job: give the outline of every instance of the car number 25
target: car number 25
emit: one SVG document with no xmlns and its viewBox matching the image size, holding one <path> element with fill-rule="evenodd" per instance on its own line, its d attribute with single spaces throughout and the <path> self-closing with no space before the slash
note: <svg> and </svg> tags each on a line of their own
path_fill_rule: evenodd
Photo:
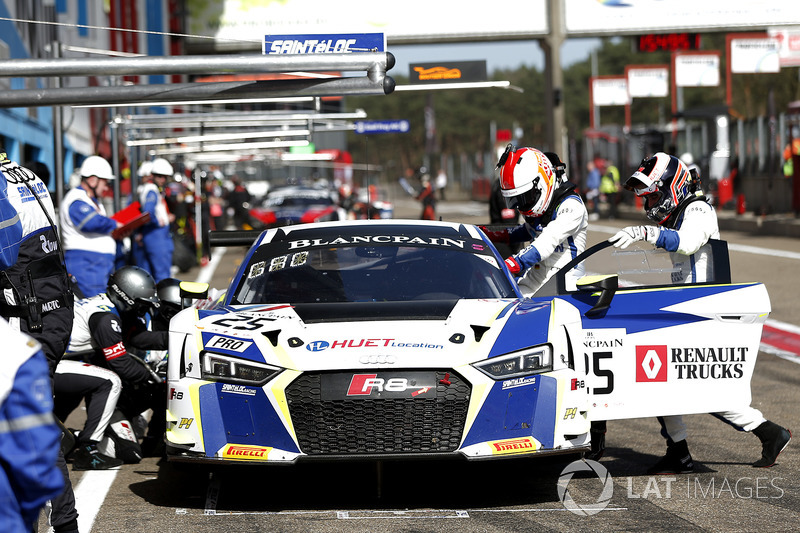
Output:
<svg viewBox="0 0 800 533">
<path fill-rule="evenodd" d="M 600 368 L 608 365 L 604 361 L 612 358 L 614 352 L 608 351 L 600 351 L 589 354 L 585 354 L 587 368 L 591 367 L 593 375 L 600 379 L 605 378 L 605 385 L 600 387 L 596 387 L 588 392 L 598 395 L 607 394 L 611 394 L 614 389 L 614 375 L 612 370 L 608 368 Z M 588 359 L 591 355 L 592 363 L 590 367 Z"/>
<path fill-rule="evenodd" d="M 272 317 L 245 315 L 239 314 L 237 315 L 231 314 L 212 322 L 212 324 L 230 328 L 235 330 L 248 331 L 254 331 L 264 327 L 267 323 L 275 321 L 276 319 Z"/>
</svg>

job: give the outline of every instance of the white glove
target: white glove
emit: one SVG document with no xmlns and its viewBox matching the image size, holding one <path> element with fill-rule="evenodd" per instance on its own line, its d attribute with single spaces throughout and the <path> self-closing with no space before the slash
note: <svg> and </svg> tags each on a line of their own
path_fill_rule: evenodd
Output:
<svg viewBox="0 0 800 533">
<path fill-rule="evenodd" d="M 656 244 L 661 229 L 655 226 L 629 226 L 616 233 L 616 234 L 608 240 L 613 243 L 615 247 L 624 249 L 634 242 L 641 241 L 646 241 L 654 245 Z"/>
</svg>

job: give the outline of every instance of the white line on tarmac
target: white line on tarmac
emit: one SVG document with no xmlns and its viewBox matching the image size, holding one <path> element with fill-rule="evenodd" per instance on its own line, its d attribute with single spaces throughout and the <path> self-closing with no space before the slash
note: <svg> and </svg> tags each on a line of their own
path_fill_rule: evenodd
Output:
<svg viewBox="0 0 800 533">
<path fill-rule="evenodd" d="M 203 512 L 205 516 L 231 516 L 254 515 L 284 516 L 321 515 L 331 515 L 340 520 L 381 519 L 438 519 L 471 518 L 470 513 L 532 513 L 555 512 L 572 512 L 564 507 L 538 509 L 534 508 L 512 509 L 443 509 L 397 510 L 366 510 L 326 511 L 216 511 L 211 514 Z M 628 507 L 606 507 L 602 511 L 627 511 Z M 185 508 L 178 508 L 175 515 L 193 515 L 190 511 Z"/>
<path fill-rule="evenodd" d="M 87 471 L 83 476 L 77 485 L 73 488 L 78 514 L 78 530 L 84 532 L 90 532 L 96 516 L 100 509 L 111 486 L 119 471 L 119 468 L 102 471 Z M 54 529 L 50 526 L 47 533 L 53 533 Z"/>
</svg>

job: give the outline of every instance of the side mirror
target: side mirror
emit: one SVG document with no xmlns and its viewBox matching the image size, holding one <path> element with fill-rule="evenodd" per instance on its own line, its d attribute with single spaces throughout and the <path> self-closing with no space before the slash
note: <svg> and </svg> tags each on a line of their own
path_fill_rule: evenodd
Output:
<svg viewBox="0 0 800 533">
<path fill-rule="evenodd" d="M 607 310 L 618 288 L 618 276 L 615 274 L 611 275 L 604 275 L 584 276 L 577 281 L 577 288 L 581 291 L 589 291 L 591 292 L 600 291 L 599 297 L 594 306 L 585 313 L 585 316 L 590 318 L 599 316 Z"/>
<path fill-rule="evenodd" d="M 180 295 L 182 303 L 182 307 L 184 308 L 188 307 L 187 302 L 191 300 L 198 300 L 208 298 L 209 284 L 207 283 L 192 282 L 186 281 L 182 281 L 179 285 L 180 291 Z"/>
</svg>

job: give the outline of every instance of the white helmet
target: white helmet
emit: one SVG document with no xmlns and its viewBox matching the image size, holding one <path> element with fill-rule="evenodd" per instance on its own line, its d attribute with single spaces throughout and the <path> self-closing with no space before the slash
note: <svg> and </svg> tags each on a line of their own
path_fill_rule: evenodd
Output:
<svg viewBox="0 0 800 533">
<path fill-rule="evenodd" d="M 500 170 L 500 177 L 501 191 L 508 207 L 519 210 L 523 215 L 531 217 L 541 216 L 547 209 L 553 196 L 554 189 L 558 187 L 559 181 L 550 159 L 542 152 L 533 148 L 516 148 L 509 144 L 497 165 Z"/>
<path fill-rule="evenodd" d="M 174 172 L 172 166 L 166 159 L 162 158 L 157 158 L 152 161 L 152 165 L 150 169 L 150 174 L 172 177 Z"/>
<path fill-rule="evenodd" d="M 88 178 L 92 176 L 95 176 L 101 179 L 108 180 L 110 181 L 115 179 L 111 166 L 103 157 L 94 155 L 86 158 L 82 164 L 80 170 L 80 176 L 83 178 Z"/>
<path fill-rule="evenodd" d="M 145 177 L 150 175 L 152 170 L 153 163 L 150 161 L 143 161 L 139 167 L 137 174 L 138 177 Z"/>
<path fill-rule="evenodd" d="M 643 199 L 643 206 L 647 217 L 653 221 L 664 224 L 679 205 L 686 200 L 692 197 L 692 179 L 689 171 L 684 163 L 680 159 L 662 152 L 658 152 L 652 156 L 643 159 L 639 167 L 625 183 L 624 187 Z"/>
</svg>

